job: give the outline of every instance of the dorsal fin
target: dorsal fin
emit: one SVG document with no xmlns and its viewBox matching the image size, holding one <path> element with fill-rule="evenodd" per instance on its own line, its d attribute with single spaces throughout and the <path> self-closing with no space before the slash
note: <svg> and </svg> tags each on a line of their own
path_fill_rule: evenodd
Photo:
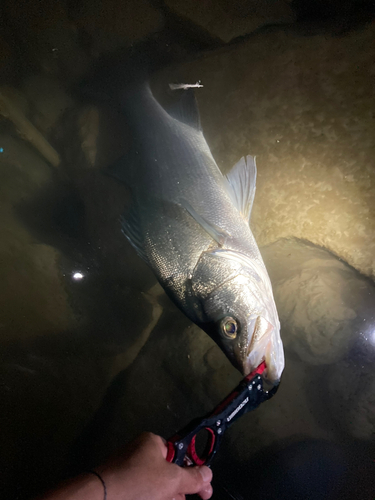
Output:
<svg viewBox="0 0 375 500">
<path fill-rule="evenodd" d="M 201 131 L 201 127 L 200 118 L 198 106 L 193 89 L 187 89 L 185 90 L 177 90 L 173 91 L 176 98 L 170 103 L 165 108 L 169 115 L 179 121 L 186 124 L 199 131 Z"/>
<path fill-rule="evenodd" d="M 256 187 L 256 176 L 257 172 L 255 158 L 249 154 L 246 158 L 242 157 L 238 163 L 236 163 L 229 173 L 225 176 L 227 180 L 227 191 L 233 203 L 247 222 L 249 222 L 254 199 Z"/>
</svg>

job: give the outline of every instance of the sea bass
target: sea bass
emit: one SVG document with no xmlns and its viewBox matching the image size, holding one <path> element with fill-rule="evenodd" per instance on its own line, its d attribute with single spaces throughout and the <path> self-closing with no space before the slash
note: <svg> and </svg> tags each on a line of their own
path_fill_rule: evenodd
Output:
<svg viewBox="0 0 375 500">
<path fill-rule="evenodd" d="M 113 166 L 110 173 L 129 186 L 132 196 L 131 207 L 122 218 L 122 230 L 141 258 L 146 261 L 169 296 L 188 317 L 215 340 L 236 368 L 246 376 L 265 359 L 267 366 L 267 379 L 274 383 L 279 380 L 284 367 L 283 345 L 280 336 L 280 326 L 269 277 L 257 245 L 249 226 L 249 221 L 255 193 L 256 173 L 255 159 L 251 156 L 241 159 L 227 175 L 223 175 L 217 165 L 202 132 L 197 104 L 192 89 L 174 91 L 178 98 L 171 108 L 163 107 L 155 98 L 148 83 L 136 85 L 124 92 L 121 103 L 134 136 L 132 151 Z"/>
</svg>

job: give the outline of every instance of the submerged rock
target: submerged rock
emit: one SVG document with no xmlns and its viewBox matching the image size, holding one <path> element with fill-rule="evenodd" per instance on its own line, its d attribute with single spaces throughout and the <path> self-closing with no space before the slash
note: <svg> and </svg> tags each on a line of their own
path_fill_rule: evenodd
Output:
<svg viewBox="0 0 375 500">
<path fill-rule="evenodd" d="M 22 89 L 32 108 L 32 121 L 41 132 L 48 133 L 57 125 L 59 120 L 66 111 L 74 106 L 74 100 L 69 96 L 61 81 L 52 77 L 43 75 L 33 75 L 25 80 L 22 85 Z"/>
<path fill-rule="evenodd" d="M 76 27 L 72 22 L 67 8 L 63 0 L 47 0 L 42 3 L 29 1 L 25 2 L 14 2 L 5 0 L 1 3 L 8 30 L 13 35 L 11 39 L 19 51 L 24 53 L 24 70 L 26 74 L 37 69 L 44 73 L 57 76 L 66 80 L 72 81 L 80 78 L 87 68 L 88 58 L 80 43 L 80 36 Z"/>
<path fill-rule="evenodd" d="M 123 2 L 118 2 L 115 0 L 111 0 L 104 2 L 100 0 L 89 1 L 85 0 L 72 7 L 70 14 L 73 18 L 78 26 L 86 36 L 86 42 L 92 56 L 96 57 L 104 53 L 121 47 L 128 46 L 162 29 L 164 22 L 163 16 L 159 10 L 154 7 L 152 2 L 148 0 L 134 0 Z"/>
<path fill-rule="evenodd" d="M 361 439 L 371 439 L 375 431 L 375 410 L 374 389 L 375 379 L 373 365 L 375 358 L 375 286 L 372 282 L 325 250 L 294 240 L 282 240 L 262 249 L 263 255 L 272 281 L 281 324 L 281 334 L 287 353 L 286 371 L 293 370 L 290 365 L 290 353 L 297 356 L 306 368 L 316 365 L 325 371 L 313 373 L 316 387 L 323 384 L 317 401 L 322 407 L 326 405 L 335 424 L 348 435 Z M 317 406 L 313 412 L 319 411 Z"/>
<path fill-rule="evenodd" d="M 365 275 L 375 277 L 375 191 L 375 170 L 373 166 L 373 153 L 375 141 L 373 131 L 374 92 L 371 76 L 375 71 L 374 24 L 365 29 L 345 36 L 335 37 L 326 34 L 308 37 L 292 30 L 275 30 L 253 36 L 239 45 L 213 52 L 195 61 L 163 73 L 158 79 L 166 84 L 173 82 L 201 82 L 204 86 L 196 91 L 205 137 L 220 167 L 227 172 L 244 154 L 257 154 L 258 178 L 251 225 L 259 246 L 265 246 L 281 238 L 296 237 L 326 248 Z"/>
<path fill-rule="evenodd" d="M 254 0 L 242 0 L 234 2 L 227 0 L 213 0 L 201 2 L 188 1 L 184 0 L 167 0 L 166 3 L 172 10 L 182 16 L 187 18 L 207 31 L 212 36 L 220 39 L 225 42 L 228 42 L 235 38 L 249 34 L 259 27 L 270 24 L 275 24 L 290 23 L 295 20 L 295 16 L 289 2 L 285 0 L 264 0 L 261 2 Z"/>
<path fill-rule="evenodd" d="M 364 321 L 371 321 L 372 311 L 375 306 L 375 292 L 373 284 L 350 267 L 323 249 L 295 240 L 281 240 L 261 250 L 271 277 L 282 328 L 282 338 L 285 346 L 296 353 L 300 359 L 309 364 L 316 365 L 335 363 L 345 358 L 356 343 Z"/>
<path fill-rule="evenodd" d="M 2 290 L 0 298 L 0 308 L 2 312 L 1 327 L 1 340 L 15 341 L 71 328 L 75 323 L 58 265 L 60 254 L 55 248 L 36 239 L 30 230 L 20 218 L 17 209 L 20 204 L 30 200 L 51 183 L 52 175 L 51 168 L 29 146 L 19 139 L 15 139 L 5 134 L 0 134 L 0 144 L 3 151 L 0 157 L 0 183 L 2 206 L 0 217 L 1 234 L 0 239 Z"/>
</svg>

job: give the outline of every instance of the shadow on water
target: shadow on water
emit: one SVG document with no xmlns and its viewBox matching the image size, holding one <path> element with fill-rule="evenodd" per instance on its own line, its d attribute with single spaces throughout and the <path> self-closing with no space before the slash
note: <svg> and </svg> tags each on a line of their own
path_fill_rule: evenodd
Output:
<svg viewBox="0 0 375 500">
<path fill-rule="evenodd" d="M 67 443 L 82 430 L 82 426 L 100 402 L 100 397 L 109 381 L 106 374 L 106 362 L 99 344 L 95 344 L 83 331 L 60 332 L 52 331 L 32 340 L 20 342 L 10 342 L 2 346 L 0 375 L 1 379 L 0 396 L 2 410 L 0 418 L 2 428 L 8 431 L 2 442 L 1 465 L 4 475 L 1 485 L 1 497 L 6 498 L 23 498 L 32 496 L 53 484 L 62 477 L 61 473 L 67 458 Z M 24 471 L 20 475 L 20 467 Z"/>
<path fill-rule="evenodd" d="M 239 461 L 229 452 L 226 458 L 226 467 L 221 459 L 219 466 L 221 481 L 235 486 L 241 499 L 259 498 L 265 500 L 303 499 L 316 500 L 337 500 L 341 498 L 349 499 L 358 496 L 371 500 L 375 485 L 372 460 L 363 460 L 364 454 L 370 451 L 358 443 L 343 444 L 322 440 L 312 439 L 295 435 L 293 439 L 281 440 L 257 453 L 246 463 Z"/>
</svg>

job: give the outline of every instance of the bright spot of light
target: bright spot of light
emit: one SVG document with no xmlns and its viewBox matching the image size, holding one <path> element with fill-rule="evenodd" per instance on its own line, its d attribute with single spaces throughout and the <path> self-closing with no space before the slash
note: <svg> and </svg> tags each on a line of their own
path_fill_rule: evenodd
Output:
<svg viewBox="0 0 375 500">
<path fill-rule="evenodd" d="M 375 347 L 375 328 L 371 333 L 370 331 L 369 337 L 369 341 L 371 345 Z"/>
<path fill-rule="evenodd" d="M 78 281 L 84 278 L 84 274 L 83 274 L 80 272 L 74 272 L 72 276 L 74 280 Z"/>
</svg>

